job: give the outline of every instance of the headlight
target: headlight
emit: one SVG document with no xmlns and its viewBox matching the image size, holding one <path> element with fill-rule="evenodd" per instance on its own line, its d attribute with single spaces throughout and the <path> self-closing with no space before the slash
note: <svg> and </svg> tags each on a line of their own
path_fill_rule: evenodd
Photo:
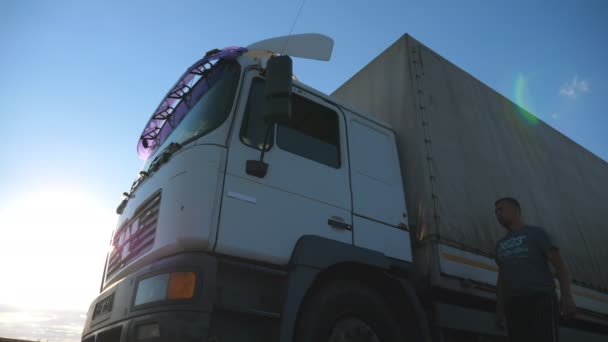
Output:
<svg viewBox="0 0 608 342">
<path fill-rule="evenodd" d="M 195 293 L 196 277 L 195 272 L 175 272 L 171 273 L 166 273 L 157 275 L 143 279 L 138 282 L 135 299 L 135 306 L 161 301 L 170 300 L 180 300 L 193 298 Z"/>
</svg>

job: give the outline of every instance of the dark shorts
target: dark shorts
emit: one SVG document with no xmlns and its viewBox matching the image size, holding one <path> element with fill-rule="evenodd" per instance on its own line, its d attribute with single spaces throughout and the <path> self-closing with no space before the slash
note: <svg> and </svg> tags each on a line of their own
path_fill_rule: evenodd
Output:
<svg viewBox="0 0 608 342">
<path fill-rule="evenodd" d="M 507 299 L 505 303 L 505 312 L 509 337 L 510 342 L 554 342 L 559 341 L 558 335 L 559 319 L 559 308 L 556 294 L 540 294 L 538 295 L 522 296 L 514 297 Z"/>
</svg>

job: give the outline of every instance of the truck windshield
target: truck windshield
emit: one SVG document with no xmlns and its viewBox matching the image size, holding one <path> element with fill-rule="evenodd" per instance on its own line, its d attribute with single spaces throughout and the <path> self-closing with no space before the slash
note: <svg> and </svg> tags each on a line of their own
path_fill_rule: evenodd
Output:
<svg viewBox="0 0 608 342">
<path fill-rule="evenodd" d="M 156 157 L 160 153 L 172 143 L 182 144 L 207 134 L 222 124 L 228 116 L 233 103 L 239 79 L 239 65 L 234 61 L 221 60 L 204 72 L 202 76 L 188 92 L 182 96 L 182 102 L 177 106 L 185 106 L 185 108 L 176 108 L 176 110 L 185 110 L 180 122 L 168 121 L 163 129 L 171 130 L 162 141 L 153 142 L 160 145 L 146 161 L 143 169 L 147 170 Z"/>
</svg>

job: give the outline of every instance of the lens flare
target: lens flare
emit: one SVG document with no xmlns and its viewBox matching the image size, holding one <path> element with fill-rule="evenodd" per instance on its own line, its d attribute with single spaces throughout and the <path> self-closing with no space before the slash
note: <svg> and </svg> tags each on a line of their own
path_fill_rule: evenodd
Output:
<svg viewBox="0 0 608 342">
<path fill-rule="evenodd" d="M 537 125 L 539 120 L 531 113 L 528 109 L 532 110 L 532 101 L 530 95 L 528 84 L 528 81 L 524 75 L 520 73 L 518 73 L 515 78 L 514 87 L 514 98 L 517 105 L 515 109 L 519 116 L 525 120 L 525 122 L 531 125 Z"/>
</svg>

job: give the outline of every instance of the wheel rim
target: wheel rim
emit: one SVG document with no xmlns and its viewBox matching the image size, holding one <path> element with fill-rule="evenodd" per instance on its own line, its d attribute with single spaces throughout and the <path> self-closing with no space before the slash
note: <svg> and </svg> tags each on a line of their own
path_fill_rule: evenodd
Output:
<svg viewBox="0 0 608 342">
<path fill-rule="evenodd" d="M 349 317 L 338 320 L 332 329 L 329 337 L 328 342 L 381 342 L 378 336 L 371 326 L 361 319 L 354 317 Z"/>
</svg>

